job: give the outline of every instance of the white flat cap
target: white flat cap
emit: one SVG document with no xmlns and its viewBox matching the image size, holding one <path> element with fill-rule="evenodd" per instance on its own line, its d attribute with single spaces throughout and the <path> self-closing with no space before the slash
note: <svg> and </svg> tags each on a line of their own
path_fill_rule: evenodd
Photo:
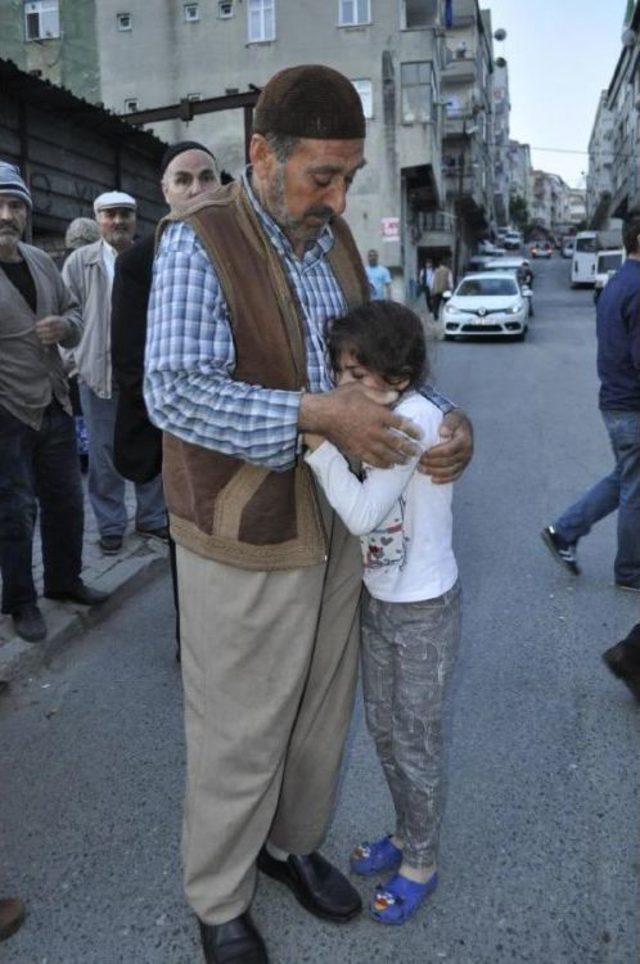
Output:
<svg viewBox="0 0 640 964">
<path fill-rule="evenodd" d="M 135 210 L 137 206 L 134 198 L 125 192 L 117 191 L 110 191 L 99 195 L 94 201 L 94 211 L 96 214 L 101 210 L 116 208 L 130 208 Z"/>
</svg>

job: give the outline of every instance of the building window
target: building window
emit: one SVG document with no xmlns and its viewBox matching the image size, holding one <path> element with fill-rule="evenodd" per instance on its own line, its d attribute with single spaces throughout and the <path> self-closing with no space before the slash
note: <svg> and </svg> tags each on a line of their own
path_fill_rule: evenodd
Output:
<svg viewBox="0 0 640 964">
<path fill-rule="evenodd" d="M 187 93 L 186 97 L 188 101 L 197 102 L 202 100 L 202 94 L 199 92 L 193 92 L 191 93 Z"/>
<path fill-rule="evenodd" d="M 354 26 L 371 23 L 371 0 L 339 0 L 339 26 Z"/>
<path fill-rule="evenodd" d="M 59 0 L 35 0 L 35 2 L 27 2 L 24 7 L 25 17 L 25 37 L 27 41 L 53 39 L 60 37 L 59 7 Z"/>
<path fill-rule="evenodd" d="M 438 0 L 404 0 L 403 4 L 404 24 L 404 29 L 417 29 L 435 26 L 437 19 Z"/>
<path fill-rule="evenodd" d="M 187 22 L 196 22 L 200 20 L 199 11 L 199 7 L 198 3 L 189 3 L 184 5 L 184 20 Z"/>
<path fill-rule="evenodd" d="M 139 102 L 137 98 L 126 98 L 124 104 L 125 108 L 125 112 L 130 113 L 137 112 L 139 108 Z"/>
<path fill-rule="evenodd" d="M 373 117 L 372 88 L 372 81 L 367 79 L 355 79 L 351 81 L 361 100 L 362 105 L 365 118 L 369 119 Z"/>
<path fill-rule="evenodd" d="M 218 17 L 223 19 L 229 18 L 233 16 L 233 0 L 219 0 L 218 7 Z"/>
<path fill-rule="evenodd" d="M 432 64 L 427 61 L 401 64 L 402 111 L 404 123 L 423 123 L 431 120 L 433 103 Z"/>
<path fill-rule="evenodd" d="M 250 43 L 271 41 L 275 40 L 275 0 L 248 0 L 247 10 L 248 22 L 248 42 Z"/>
<path fill-rule="evenodd" d="M 132 17 L 130 13 L 118 13 L 117 16 L 117 26 L 119 31 L 132 31 Z"/>
</svg>

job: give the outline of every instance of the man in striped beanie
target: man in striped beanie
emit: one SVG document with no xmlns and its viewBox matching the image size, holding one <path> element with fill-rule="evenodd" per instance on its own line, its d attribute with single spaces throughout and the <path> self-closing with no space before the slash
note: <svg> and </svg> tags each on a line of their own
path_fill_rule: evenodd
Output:
<svg viewBox="0 0 640 964">
<path fill-rule="evenodd" d="M 38 248 L 21 242 L 32 207 L 31 195 L 17 167 L 0 160 L 0 573 L 2 577 L 2 612 L 12 616 L 16 633 L 31 643 L 46 637 L 46 625 L 39 609 L 32 571 L 32 540 L 37 504 L 40 512 L 44 570 L 44 596 L 94 605 L 107 597 L 82 582 L 83 498 L 67 382 L 58 347 L 72 348 L 80 341 L 81 327 L 73 318 L 74 304 L 52 259 Z"/>
</svg>

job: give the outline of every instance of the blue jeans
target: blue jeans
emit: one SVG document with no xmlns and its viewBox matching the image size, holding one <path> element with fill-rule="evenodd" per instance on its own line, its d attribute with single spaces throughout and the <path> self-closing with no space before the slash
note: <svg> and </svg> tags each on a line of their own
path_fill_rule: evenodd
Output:
<svg viewBox="0 0 640 964">
<path fill-rule="evenodd" d="M 115 389 L 110 399 L 101 399 L 87 385 L 80 381 L 79 388 L 82 407 L 88 431 L 89 470 L 88 477 L 88 492 L 100 535 L 121 537 L 125 531 L 127 523 L 127 515 L 125 503 L 125 481 L 115 468 L 113 462 L 114 435 L 117 406 L 117 394 Z M 143 484 L 135 484 L 136 502 L 136 527 L 148 530 L 166 526 L 167 522 L 161 475 Z"/>
<path fill-rule="evenodd" d="M 44 412 L 41 430 L 35 431 L 0 406 L 0 572 L 2 576 L 2 613 L 14 613 L 24 605 L 34 603 L 37 598 L 32 572 L 32 548 L 34 527 L 39 503 L 45 590 L 67 590 L 80 577 L 84 518 L 82 486 L 76 448 L 74 420 L 54 401 Z"/>
<path fill-rule="evenodd" d="M 640 412 L 612 410 L 601 411 L 610 438 L 616 462 L 614 470 L 594 486 L 577 502 L 564 512 L 553 525 L 562 539 L 571 543 L 588 534 L 592 525 L 612 512 L 618 510 L 618 524 L 617 528 L 618 546 L 614 567 L 615 580 L 640 587 Z"/>
</svg>

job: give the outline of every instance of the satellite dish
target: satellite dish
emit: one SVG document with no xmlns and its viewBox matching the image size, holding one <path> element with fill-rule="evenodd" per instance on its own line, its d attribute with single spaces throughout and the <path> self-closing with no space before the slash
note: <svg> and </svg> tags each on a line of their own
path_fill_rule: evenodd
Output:
<svg viewBox="0 0 640 964">
<path fill-rule="evenodd" d="M 636 34 L 634 30 L 627 28 L 622 34 L 622 43 L 624 47 L 634 47 L 636 40 Z"/>
<path fill-rule="evenodd" d="M 502 68 L 506 67 L 507 63 L 506 59 L 503 57 L 500 57 L 496 58 L 495 63 L 497 67 Z"/>
<path fill-rule="evenodd" d="M 502 28 L 498 28 L 494 33 L 494 39 L 497 41 L 502 41 L 506 39 L 507 34 L 506 30 Z"/>
</svg>

